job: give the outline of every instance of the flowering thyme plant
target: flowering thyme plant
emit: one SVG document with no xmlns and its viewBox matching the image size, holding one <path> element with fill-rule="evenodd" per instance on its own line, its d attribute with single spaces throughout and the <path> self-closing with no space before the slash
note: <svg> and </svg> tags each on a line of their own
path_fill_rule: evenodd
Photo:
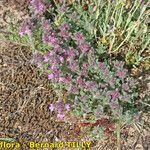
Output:
<svg viewBox="0 0 150 150">
<path fill-rule="evenodd" d="M 61 103 L 65 103 L 58 108 L 56 104 L 50 104 L 50 110 L 58 113 L 57 117 L 63 119 L 65 115 L 65 112 L 72 110 L 81 120 L 88 122 L 93 122 L 105 116 L 111 116 L 115 118 L 120 118 L 124 115 L 132 114 L 129 112 L 133 111 L 133 115 L 136 108 L 135 106 L 135 102 L 138 96 L 136 89 L 136 82 L 128 75 L 128 71 L 124 67 L 124 63 L 121 61 L 112 61 L 112 64 L 105 62 L 100 62 L 97 52 L 91 45 L 82 32 L 78 31 L 74 31 L 72 27 L 67 23 L 63 23 L 58 27 L 51 25 L 47 22 L 43 23 L 46 27 L 43 29 L 42 40 L 43 43 L 48 45 L 52 48 L 50 50 L 43 53 L 37 53 L 34 55 L 33 62 L 39 66 L 45 68 L 48 75 L 48 78 L 52 83 Z M 64 100 L 64 91 L 67 91 L 67 101 L 69 108 L 65 109 L 66 98 Z"/>
<path fill-rule="evenodd" d="M 37 0 L 39 1 L 31 0 L 31 6 L 35 13 L 31 19 L 27 23 L 23 23 L 19 33 L 22 38 L 28 36 L 30 44 L 35 51 L 33 55 L 32 63 L 36 64 L 40 68 L 47 74 L 47 78 L 52 81 L 51 82 L 58 97 L 58 101 L 49 105 L 49 108 L 51 112 L 55 111 L 57 114 L 57 118 L 64 120 L 66 112 L 72 112 L 82 120 L 86 125 L 95 126 L 96 124 L 95 131 L 99 130 L 100 124 L 103 120 L 103 124 L 107 125 L 107 129 L 110 128 L 109 123 L 110 125 L 109 119 L 117 120 L 121 120 L 125 122 L 131 121 L 134 117 L 139 115 L 138 110 L 136 104 L 138 97 L 136 82 L 132 77 L 130 77 L 128 72 L 124 65 L 124 62 L 120 61 L 114 60 L 110 62 L 106 60 L 101 60 L 99 53 L 91 37 L 88 37 L 89 33 L 84 33 L 81 27 L 76 27 L 71 21 L 65 22 L 64 12 L 64 8 L 59 10 L 62 14 L 62 16 L 56 16 L 53 23 L 49 20 L 42 16 L 46 9 L 44 5 L 43 1 Z M 76 17 L 75 13 L 70 16 L 70 20 Z"/>
</svg>

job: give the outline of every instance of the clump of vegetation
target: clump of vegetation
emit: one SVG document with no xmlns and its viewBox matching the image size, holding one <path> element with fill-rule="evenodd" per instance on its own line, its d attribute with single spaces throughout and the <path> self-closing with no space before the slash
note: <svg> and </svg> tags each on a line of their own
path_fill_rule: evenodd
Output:
<svg viewBox="0 0 150 150">
<path fill-rule="evenodd" d="M 30 4 L 32 16 L 27 20 L 23 22 L 19 28 L 18 33 L 9 37 L 17 42 L 22 42 L 32 48 L 33 52 L 33 56 L 32 63 L 36 64 L 42 71 L 47 73 L 48 78 L 52 83 L 58 97 L 58 101 L 56 103 L 50 104 L 49 109 L 56 112 L 59 119 L 64 119 L 66 112 L 71 112 L 79 118 L 84 123 L 94 124 L 90 130 L 91 135 L 99 138 L 99 135 L 102 131 L 100 125 L 100 120 L 107 118 L 117 125 L 116 129 L 118 142 L 119 144 L 121 125 L 133 122 L 139 116 L 140 112 L 137 104 L 139 97 L 137 85 L 137 81 L 130 76 L 124 62 L 115 59 L 115 57 L 108 57 L 118 53 L 123 55 L 127 64 L 132 64 L 137 65 L 143 60 L 147 62 L 147 56 L 142 55 L 144 51 L 148 48 L 150 36 L 148 32 L 148 26 L 146 22 L 147 17 L 145 12 L 149 3 L 142 3 L 141 1 L 137 0 L 127 5 L 121 0 L 116 1 L 104 0 L 93 0 L 85 9 L 86 3 L 80 5 L 74 1 L 71 7 L 56 5 L 55 9 L 46 7 L 45 3 L 40 0 L 31 0 Z"/>
</svg>

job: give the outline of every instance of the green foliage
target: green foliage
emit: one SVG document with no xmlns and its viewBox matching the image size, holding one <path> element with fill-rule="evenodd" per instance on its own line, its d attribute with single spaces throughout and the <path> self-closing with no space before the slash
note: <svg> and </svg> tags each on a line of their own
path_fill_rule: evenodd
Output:
<svg viewBox="0 0 150 150">
<path fill-rule="evenodd" d="M 98 53 L 102 54 L 103 53 L 111 54 L 112 53 L 123 53 L 127 58 L 126 53 L 133 53 L 133 51 L 136 51 L 135 56 L 134 55 L 135 61 L 126 61 L 131 64 L 137 65 L 146 58 L 141 55 L 150 44 L 150 33 L 148 33 L 148 25 L 147 21 L 149 16 L 146 14 L 147 8 L 150 3 L 148 2 L 145 4 L 138 0 L 133 1 L 128 4 L 124 1 L 120 0 L 114 0 L 113 2 L 109 0 L 92 0 L 90 4 L 88 4 L 88 9 L 86 10 L 83 9 L 86 2 L 83 1 L 82 6 L 74 2 L 72 7 L 68 8 L 63 14 L 58 12 L 57 17 L 60 22 L 61 19 L 61 24 L 63 21 L 70 23 L 74 25 L 75 29 L 79 29 L 92 41 L 97 43 L 96 47 L 98 48 Z M 74 13 L 76 14 L 74 18 L 70 20 L 70 16 Z M 128 42 L 128 49 L 123 48 Z M 139 47 L 137 49 L 137 42 Z"/>
<path fill-rule="evenodd" d="M 105 135 L 104 133 L 104 129 L 102 127 L 96 126 L 92 128 L 88 127 L 86 129 L 84 132 L 87 132 L 85 133 L 89 134 L 89 138 L 94 141 L 101 139 L 104 139 Z"/>
<path fill-rule="evenodd" d="M 7 39 L 14 43 L 16 43 L 20 45 L 30 47 L 29 41 L 29 37 L 27 36 L 25 36 L 21 38 L 19 35 L 19 25 L 15 25 L 14 27 L 14 25 L 10 25 L 8 29 L 7 30 L 8 34 L 9 33 L 6 37 Z"/>
</svg>

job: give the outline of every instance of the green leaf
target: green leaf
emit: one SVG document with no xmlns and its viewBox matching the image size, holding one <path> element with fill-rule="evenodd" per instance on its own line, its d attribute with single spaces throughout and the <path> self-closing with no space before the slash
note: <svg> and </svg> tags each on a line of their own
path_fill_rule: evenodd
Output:
<svg viewBox="0 0 150 150">
<path fill-rule="evenodd" d="M 17 140 L 14 138 L 9 138 L 5 137 L 7 138 L 0 138 L 0 141 L 13 142 Z"/>
</svg>

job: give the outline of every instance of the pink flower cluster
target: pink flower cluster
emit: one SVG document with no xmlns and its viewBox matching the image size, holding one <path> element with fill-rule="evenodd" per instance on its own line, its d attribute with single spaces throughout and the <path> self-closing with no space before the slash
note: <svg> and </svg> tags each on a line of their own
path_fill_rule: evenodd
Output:
<svg viewBox="0 0 150 150">
<path fill-rule="evenodd" d="M 65 112 L 69 112 L 71 108 L 70 104 L 67 103 L 66 105 L 63 101 L 64 100 L 59 100 L 57 103 L 53 104 L 53 103 L 49 105 L 49 109 L 52 113 L 53 111 L 57 112 L 57 118 L 62 120 L 62 118 L 63 120 L 65 116 Z"/>
<path fill-rule="evenodd" d="M 87 59 L 87 55 L 86 52 L 91 50 L 92 51 L 93 50 L 90 46 L 85 40 L 85 38 L 81 32 L 78 32 L 74 33 L 70 32 L 70 25 L 66 23 L 65 23 L 60 26 L 59 30 L 56 34 L 55 30 L 50 29 L 52 30 L 45 29 L 45 31 L 43 35 L 43 42 L 53 47 L 53 51 L 52 49 L 51 51 L 46 53 L 43 57 L 44 58 L 44 62 L 47 63 L 51 64 L 50 68 L 50 72 L 48 75 L 48 79 L 52 81 L 53 82 L 62 82 L 65 84 L 69 84 L 67 83 L 73 84 L 77 84 L 82 87 L 86 87 L 88 82 L 86 83 L 86 79 L 82 79 L 86 76 L 87 76 L 89 69 L 90 71 L 91 64 L 85 63 L 80 63 L 79 60 L 80 55 L 84 55 L 83 57 Z M 72 47 L 68 44 L 71 40 L 78 45 L 76 47 Z M 73 77 L 77 72 L 79 72 L 78 77 L 78 79 Z M 92 83 L 87 86 L 92 86 Z M 63 70 L 65 66 L 65 73 Z"/>
<path fill-rule="evenodd" d="M 35 11 L 35 13 L 38 13 L 36 14 L 40 13 L 40 14 L 44 12 L 46 10 L 46 6 L 44 4 L 42 0 L 30 0 L 30 3 L 33 8 Z"/>
<path fill-rule="evenodd" d="M 48 78 L 54 86 L 57 93 L 63 92 L 64 88 L 67 90 L 67 100 L 73 102 L 72 108 L 80 110 L 81 116 L 83 112 L 85 113 L 92 113 L 99 118 L 103 110 L 99 107 L 105 107 L 102 101 L 106 101 L 112 111 L 118 110 L 121 111 L 121 104 L 125 102 L 130 102 L 133 97 L 130 90 L 134 84 L 133 80 L 128 79 L 127 71 L 124 67 L 124 63 L 120 61 L 113 61 L 111 65 L 105 62 L 101 62 L 96 58 L 97 54 L 85 37 L 82 32 L 79 31 L 73 32 L 70 25 L 66 23 L 62 24 L 59 28 L 55 28 L 54 26 L 50 26 L 49 22 L 45 21 L 43 24 L 43 32 L 42 39 L 43 43 L 49 45 L 52 49 L 42 54 L 38 54 L 34 55 L 33 63 L 37 64 L 38 66 L 47 65 Z M 50 105 L 49 109 L 56 112 L 59 119 L 64 119 L 65 115 L 65 112 L 69 111 L 71 106 L 69 104 L 65 104 L 62 100 L 57 102 Z M 27 26 L 23 32 L 27 34 L 30 28 Z M 61 98 L 62 94 L 59 98 L 63 99 Z"/>
<path fill-rule="evenodd" d="M 21 37 L 25 35 L 31 36 L 32 32 L 31 27 L 32 26 L 28 24 L 30 23 L 24 22 L 21 26 L 20 32 L 19 33 Z"/>
</svg>

